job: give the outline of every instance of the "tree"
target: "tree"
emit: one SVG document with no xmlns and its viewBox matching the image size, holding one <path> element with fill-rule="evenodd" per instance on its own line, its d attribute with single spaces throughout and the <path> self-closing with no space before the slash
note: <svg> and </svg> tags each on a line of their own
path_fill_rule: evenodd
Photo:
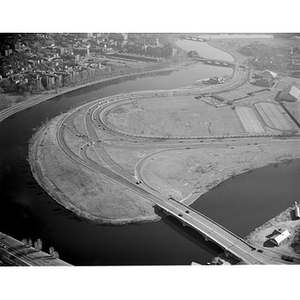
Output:
<svg viewBox="0 0 300 300">
<path fill-rule="evenodd" d="M 34 243 L 34 247 L 37 251 L 41 251 L 42 249 L 42 243 L 41 239 L 37 239 Z"/>
<path fill-rule="evenodd" d="M 50 256 L 54 258 L 55 259 L 59 258 L 59 256 L 58 252 L 54 250 L 54 247 L 49 247 L 49 252 Z"/>
<path fill-rule="evenodd" d="M 20 83 L 19 88 L 19 92 L 22 94 L 26 94 L 24 93 L 28 92 L 28 87 L 26 83 L 25 82 L 21 82 L 23 83 Z"/>
<path fill-rule="evenodd" d="M 5 91 L 9 91 L 11 86 L 11 83 L 9 79 L 5 78 L 0 82 L 0 87 Z"/>
<path fill-rule="evenodd" d="M 188 52 L 188 57 L 199 57 L 200 56 L 198 52 L 196 50 L 192 50 Z"/>
</svg>

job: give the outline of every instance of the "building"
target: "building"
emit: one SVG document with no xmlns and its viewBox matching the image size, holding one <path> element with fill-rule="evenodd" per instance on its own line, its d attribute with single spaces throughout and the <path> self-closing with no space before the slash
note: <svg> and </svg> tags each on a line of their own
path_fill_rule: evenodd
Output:
<svg viewBox="0 0 300 300">
<path fill-rule="evenodd" d="M 109 40 L 113 40 L 119 42 L 123 42 L 128 40 L 128 34 L 124 33 L 110 33 L 109 36 Z"/>
<path fill-rule="evenodd" d="M 156 47 L 158 47 L 160 45 L 159 40 L 159 38 L 155 37 L 146 37 L 144 38 L 145 44 L 146 44 Z"/>
<path fill-rule="evenodd" d="M 276 235 L 271 238 L 270 241 L 271 242 L 277 246 L 278 246 L 285 240 L 290 236 L 290 234 L 288 230 L 284 230 L 283 232 L 277 231 L 280 233 L 278 234 Z"/>
<path fill-rule="evenodd" d="M 284 89 L 280 92 L 279 99 L 282 100 L 290 102 L 295 102 L 299 100 L 300 98 L 300 90 L 296 87 L 292 85 Z"/>
<path fill-rule="evenodd" d="M 261 78 L 257 79 L 254 83 L 255 85 L 265 87 L 271 87 L 273 83 L 273 80 L 269 78 Z"/>
<path fill-rule="evenodd" d="M 277 78 L 277 76 L 278 74 L 269 70 L 266 70 L 257 75 L 260 77 L 265 78 L 269 78 L 273 80 L 276 78 Z"/>
</svg>

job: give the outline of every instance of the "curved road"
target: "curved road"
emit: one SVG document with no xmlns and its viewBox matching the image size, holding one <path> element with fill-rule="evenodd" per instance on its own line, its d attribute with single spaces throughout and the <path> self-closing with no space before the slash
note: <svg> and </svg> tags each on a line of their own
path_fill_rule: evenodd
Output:
<svg viewBox="0 0 300 300">
<path fill-rule="evenodd" d="M 270 258 L 270 255 L 266 255 L 263 250 L 259 248 L 255 248 L 228 230 L 202 214 L 179 202 L 171 198 L 168 199 L 157 191 L 140 181 L 141 177 L 139 171 L 140 165 L 144 159 L 141 159 L 136 166 L 133 174 L 129 172 L 116 163 L 108 154 L 105 150 L 105 146 L 124 148 L 146 147 L 159 148 L 163 151 L 171 149 L 197 148 L 211 147 L 213 142 L 215 147 L 228 147 L 228 140 L 233 145 L 246 145 L 252 142 L 254 136 L 238 138 L 229 137 L 220 139 L 220 137 L 179 137 L 167 138 L 159 136 L 154 137 L 138 136 L 119 131 L 117 128 L 113 128 L 106 120 L 106 113 L 114 106 L 139 99 L 143 98 L 176 96 L 189 95 L 194 93 L 199 95 L 199 89 L 197 92 L 188 90 L 176 90 L 172 91 L 150 91 L 104 98 L 84 105 L 70 114 L 61 119 L 57 127 L 57 140 L 63 152 L 76 162 L 87 168 L 99 173 L 106 178 L 129 189 L 150 201 L 168 213 L 179 219 L 183 224 L 192 227 L 203 235 L 208 240 L 213 240 L 218 244 L 226 251 L 239 258 L 246 264 L 276 264 L 281 262 L 274 258 Z M 67 129 L 71 134 L 84 140 L 86 144 L 80 149 L 79 153 L 75 153 L 66 143 L 64 133 Z M 244 84 L 246 70 L 237 67 L 237 71 L 228 85 L 212 90 L 215 92 L 226 89 L 232 89 L 237 85 Z M 85 110 L 84 120 L 87 136 L 79 131 L 74 124 L 74 119 L 78 111 L 83 109 Z M 91 146 L 98 154 L 101 159 L 106 165 L 106 167 L 88 157 L 87 150 Z M 260 137 L 260 143 L 276 141 L 272 140 L 272 136 Z"/>
</svg>

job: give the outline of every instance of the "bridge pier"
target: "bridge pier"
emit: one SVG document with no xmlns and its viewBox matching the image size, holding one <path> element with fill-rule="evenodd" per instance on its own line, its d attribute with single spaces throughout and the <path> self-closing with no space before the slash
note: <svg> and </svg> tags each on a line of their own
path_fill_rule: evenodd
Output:
<svg viewBox="0 0 300 300">
<path fill-rule="evenodd" d="M 181 220 L 182 226 L 186 227 L 184 226 L 188 226 L 185 222 L 182 221 Z"/>
<path fill-rule="evenodd" d="M 203 236 L 206 242 L 210 242 L 211 240 L 211 239 L 204 235 Z"/>
</svg>

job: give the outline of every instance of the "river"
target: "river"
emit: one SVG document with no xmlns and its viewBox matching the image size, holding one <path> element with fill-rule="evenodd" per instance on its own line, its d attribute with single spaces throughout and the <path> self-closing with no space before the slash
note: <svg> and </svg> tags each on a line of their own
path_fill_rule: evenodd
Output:
<svg viewBox="0 0 300 300">
<path fill-rule="evenodd" d="M 1 195 L 0 230 L 19 239 L 30 237 L 34 240 L 41 237 L 44 251 L 48 251 L 48 246 L 54 246 L 63 260 L 75 265 L 182 265 L 189 264 L 193 261 L 204 264 L 223 251 L 211 242 L 206 242 L 202 236 L 188 227 L 183 227 L 180 222 L 171 217 L 164 218 L 160 222 L 136 225 L 128 225 L 120 227 L 102 226 L 78 217 L 55 202 L 33 179 L 27 159 L 28 153 L 28 141 L 34 132 L 34 128 L 40 126 L 46 119 L 50 119 L 84 102 L 115 94 L 143 90 L 174 88 L 192 84 L 201 77 L 220 76 L 225 73 L 230 74 L 231 69 L 197 65 L 178 71 L 162 75 L 137 78 L 129 81 L 117 80 L 110 85 L 100 84 L 65 94 L 17 113 L 0 123 L 0 191 Z M 287 164 L 267 167 L 226 181 L 202 197 L 192 205 L 239 235 L 244 236 L 250 231 L 289 206 L 299 193 L 299 186 L 296 180 L 299 176 L 300 160 Z M 248 215 L 246 223 L 244 217 Z"/>
</svg>

